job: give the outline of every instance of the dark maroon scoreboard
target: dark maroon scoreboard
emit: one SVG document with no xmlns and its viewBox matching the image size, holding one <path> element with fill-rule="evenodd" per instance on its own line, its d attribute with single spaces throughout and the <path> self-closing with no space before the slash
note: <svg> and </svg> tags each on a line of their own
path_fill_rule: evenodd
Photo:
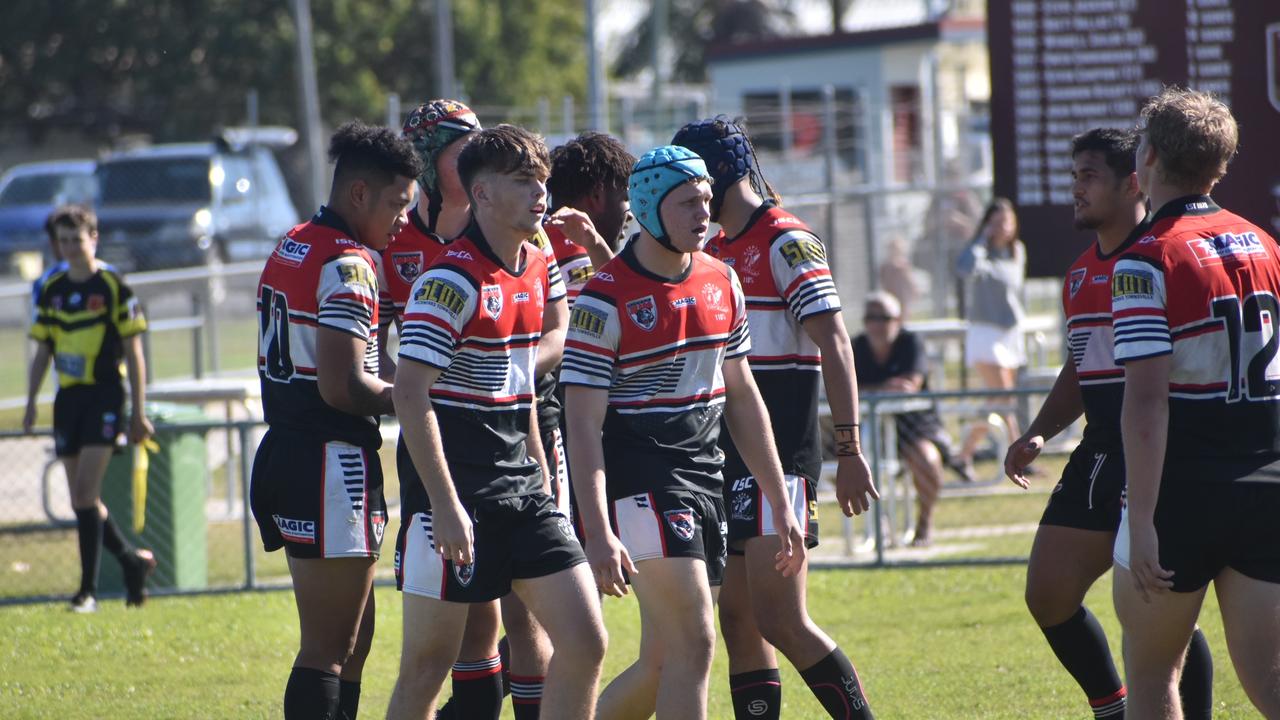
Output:
<svg viewBox="0 0 1280 720">
<path fill-rule="evenodd" d="M 1240 151 L 1214 195 L 1220 203 L 1280 237 L 1280 0 L 988 0 L 988 35 L 992 82 L 991 119 L 996 193 L 1015 201 L 1028 251 L 1029 275 L 1060 276 L 1092 239 L 1091 234 L 1074 230 L 1071 223 L 1070 139 L 1078 133 L 1097 126 L 1133 126 L 1143 100 L 1170 83 L 1217 93 L 1232 109 L 1241 127 Z"/>
</svg>

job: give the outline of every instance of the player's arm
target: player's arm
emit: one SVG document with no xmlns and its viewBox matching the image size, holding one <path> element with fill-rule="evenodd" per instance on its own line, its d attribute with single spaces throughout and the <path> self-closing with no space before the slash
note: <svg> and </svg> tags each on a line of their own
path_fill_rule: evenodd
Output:
<svg viewBox="0 0 1280 720">
<path fill-rule="evenodd" d="M 599 589 L 606 594 L 618 597 L 628 594 L 627 584 L 622 571 L 624 567 L 630 573 L 638 573 L 625 548 L 613 532 L 608 520 L 605 486 L 605 469 L 601 436 L 608 405 L 608 392 L 606 388 L 569 384 L 566 388 L 566 413 L 572 484 L 584 530 L 584 547 Z"/>
<path fill-rule="evenodd" d="M 564 295 L 552 301 L 548 301 L 544 308 L 542 333 L 538 343 L 535 371 L 536 377 L 540 377 L 554 370 L 562 361 L 569 316 L 568 303 Z"/>
<path fill-rule="evenodd" d="M 394 382 L 396 367 L 396 362 L 389 349 L 391 321 L 380 322 L 377 330 L 378 334 L 379 365 L 379 377 L 383 382 L 390 383 Z"/>
<path fill-rule="evenodd" d="M 538 464 L 543 480 L 542 484 L 544 493 L 551 496 L 553 492 L 549 463 L 545 453 L 545 449 L 541 441 L 541 435 L 537 412 L 537 400 L 536 393 L 532 400 L 529 412 L 529 431 L 526 437 L 526 451 L 528 456 Z"/>
<path fill-rule="evenodd" d="M 1146 597 L 1148 592 L 1163 592 L 1172 587 L 1172 572 L 1163 569 L 1159 563 L 1158 540 L 1154 526 L 1154 513 L 1158 498 L 1168 437 L 1169 403 L 1169 379 L 1172 362 L 1172 355 L 1163 355 L 1126 363 L 1124 392 L 1121 419 L 1127 486 L 1126 493 L 1130 535 L 1130 567 L 1137 589 Z"/>
<path fill-rule="evenodd" d="M 378 377 L 386 383 L 394 382 L 396 363 L 389 350 L 390 328 L 393 321 L 399 330 L 399 319 L 395 310 L 394 300 L 390 292 L 385 270 L 386 260 L 381 253 L 376 253 L 371 256 L 374 258 L 378 292 L 378 322 L 377 327 L 378 357 Z"/>
<path fill-rule="evenodd" d="M 1075 364 L 1068 359 L 1064 364 L 1041 408 L 1025 433 L 1011 444 L 1007 451 L 1004 462 L 1005 473 L 1014 483 L 1025 489 L 1030 486 L 1024 474 L 1025 469 L 1037 458 L 1047 440 L 1052 438 L 1083 415 L 1084 408 Z"/>
<path fill-rule="evenodd" d="M 146 367 L 141 332 L 123 339 L 128 379 L 130 384 L 131 412 L 129 438 L 132 443 L 137 444 L 154 435 L 154 428 L 145 413 L 146 389 Z"/>
<path fill-rule="evenodd" d="M 399 364 L 396 381 L 392 389 L 394 408 L 400 423 L 405 444 L 430 501 L 436 551 L 448 560 L 465 565 L 473 561 L 473 532 L 471 522 L 459 499 L 446 462 L 437 419 L 429 394 L 431 388 L 443 373 L 443 369 L 421 362 L 407 361 Z"/>
<path fill-rule="evenodd" d="M 860 448 L 858 386 L 852 345 L 843 321 L 841 312 L 836 310 L 808 315 L 802 322 L 803 329 L 820 348 L 822 372 L 837 443 L 837 471 L 836 486 L 838 503 L 847 517 L 870 509 L 872 500 L 879 498 L 870 470 Z"/>
<path fill-rule="evenodd" d="M 614 255 L 608 244 L 595 228 L 589 216 L 584 212 L 568 207 L 562 207 L 551 216 L 548 223 L 560 228 L 569 240 L 585 250 L 593 266 L 598 269 L 611 260 Z"/>
<path fill-rule="evenodd" d="M 368 416 L 390 414 L 395 410 L 392 398 L 392 386 L 364 369 L 364 363 L 367 347 L 367 341 L 350 333 L 323 326 L 317 327 L 316 342 L 317 383 L 321 396 L 327 404 L 339 410 L 353 415 Z"/>
<path fill-rule="evenodd" d="M 23 419 L 23 433 L 31 433 L 37 417 L 37 395 L 50 366 L 52 355 L 51 347 L 48 342 L 37 340 L 36 348 L 29 367 L 27 403 Z"/>
</svg>

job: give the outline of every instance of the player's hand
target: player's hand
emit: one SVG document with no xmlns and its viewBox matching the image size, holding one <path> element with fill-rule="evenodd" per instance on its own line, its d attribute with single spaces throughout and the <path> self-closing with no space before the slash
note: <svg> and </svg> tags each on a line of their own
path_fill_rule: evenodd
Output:
<svg viewBox="0 0 1280 720">
<path fill-rule="evenodd" d="M 881 386 L 883 391 L 905 393 L 914 392 L 918 389 L 910 379 L 901 377 L 896 377 L 886 380 Z"/>
<path fill-rule="evenodd" d="M 785 577 L 794 577 L 803 569 L 807 554 L 804 534 L 790 507 L 772 508 L 772 520 L 782 545 L 775 557 L 775 568 Z"/>
<path fill-rule="evenodd" d="M 838 504 L 846 516 L 851 517 L 870 509 L 872 500 L 878 500 L 880 496 L 872 478 L 866 459 L 863 455 L 838 457 L 835 485 Z"/>
<path fill-rule="evenodd" d="M 129 432 L 129 439 L 132 444 L 139 444 L 149 438 L 154 436 L 155 432 L 153 425 L 147 417 L 142 413 L 133 413 L 131 416 Z"/>
<path fill-rule="evenodd" d="M 1024 435 L 1016 440 L 1008 449 L 1004 461 L 1004 470 L 1007 477 L 1015 484 L 1024 489 L 1029 488 L 1029 482 L 1024 473 L 1026 469 L 1039 456 L 1044 446 L 1044 438 L 1040 435 Z"/>
<path fill-rule="evenodd" d="M 25 434 L 31 433 L 37 418 L 37 408 L 34 402 L 27 404 L 22 421 L 22 429 Z"/>
<path fill-rule="evenodd" d="M 587 249 L 604 243 L 603 239 L 596 230 L 589 216 L 585 213 L 569 207 L 562 207 L 550 216 L 546 224 L 558 227 L 570 241 L 582 248 Z"/>
<path fill-rule="evenodd" d="M 610 531 L 605 531 L 602 536 L 587 541 L 585 551 L 598 588 L 602 593 L 616 597 L 622 597 L 629 593 L 623 572 L 624 567 L 627 573 L 634 574 L 639 573 L 622 542 Z"/>
<path fill-rule="evenodd" d="M 1150 603 L 1150 594 L 1169 592 L 1173 586 L 1172 580 L 1174 573 L 1163 568 L 1159 562 L 1159 545 L 1156 531 L 1152 522 L 1135 522 L 1131 515 L 1129 524 L 1130 544 L 1130 572 L 1133 578 L 1134 586 L 1145 602 Z"/>
<path fill-rule="evenodd" d="M 460 565 L 471 565 L 474 561 L 474 530 L 471 520 L 463 507 L 456 500 L 439 508 L 432 506 L 432 524 L 436 552 L 445 559 Z"/>
</svg>

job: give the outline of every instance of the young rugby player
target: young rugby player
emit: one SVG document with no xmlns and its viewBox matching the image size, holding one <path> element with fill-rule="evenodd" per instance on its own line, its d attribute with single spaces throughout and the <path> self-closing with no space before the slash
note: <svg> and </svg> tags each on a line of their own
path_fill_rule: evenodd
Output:
<svg viewBox="0 0 1280 720">
<path fill-rule="evenodd" d="M 856 669 L 842 650 L 809 618 L 805 601 L 806 571 L 783 577 L 771 570 L 780 541 L 771 518 L 775 510 L 788 513 L 805 529 L 808 548 L 817 545 L 816 485 L 822 462 L 818 414 L 820 377 L 825 383 L 836 434 L 837 454 L 836 490 L 841 509 L 849 516 L 868 510 L 878 495 L 859 445 L 857 386 L 852 348 L 821 240 L 800 220 L 780 207 L 778 197 L 762 176 L 749 137 L 741 126 L 722 117 L 685 125 L 671 141 L 701 155 L 712 176 L 711 218 L 723 229 L 707 243 L 707 251 L 733 268 L 742 282 L 753 343 L 747 360 L 766 406 L 786 477 L 786 498 L 781 508 L 762 491 L 738 444 L 728 435 L 720 435 L 725 455 L 724 505 L 729 509 L 729 554 L 719 615 L 730 660 L 730 683 L 736 718 L 779 717 L 782 690 L 774 646 L 781 650 L 833 718 L 872 718 Z"/>
<path fill-rule="evenodd" d="M 286 548 L 298 610 L 302 640 L 284 695 L 285 718 L 355 718 L 363 666 L 372 642 L 375 612 L 371 587 L 386 521 L 379 456 L 378 416 L 392 412 L 391 386 L 377 378 L 378 291 L 373 254 L 384 248 L 408 222 L 407 212 L 421 165 L 411 145 L 391 130 L 354 123 L 344 125 L 332 137 L 328 155 L 336 164 L 329 200 L 310 221 L 288 231 L 266 263 L 258 288 L 260 327 L 259 367 L 268 432 L 259 447 L 252 473 L 251 504 L 267 552 Z"/>
<path fill-rule="evenodd" d="M 1145 234 L 1116 261 L 1111 280 L 1115 357 L 1125 370 L 1121 422 L 1128 496 L 1115 547 L 1114 600 L 1123 629 L 1129 717 L 1181 718 L 1177 685 L 1180 667 L 1209 583 L 1215 585 L 1230 655 L 1246 694 L 1265 718 L 1280 718 L 1280 522 L 1280 366 L 1276 359 L 1276 322 L 1280 315 L 1280 261 L 1276 243 L 1264 230 L 1217 206 L 1208 194 L 1222 177 L 1238 146 L 1238 126 L 1229 109 L 1212 95 L 1169 87 L 1142 107 L 1136 160 L 1138 183 L 1155 210 Z"/>
<path fill-rule="evenodd" d="M 1096 231 L 1097 242 L 1083 253 L 1068 271 L 1062 294 L 1072 361 L 1065 364 L 1047 399 L 1026 433 L 1011 445 L 1005 457 L 1005 473 L 1022 488 L 1029 486 L 1023 472 L 1039 455 L 1045 443 L 1084 413 L 1086 420 L 1083 440 L 1073 453 L 1045 509 L 1031 553 L 1026 580 L 1026 603 L 1053 651 L 1084 692 L 1096 718 L 1123 718 L 1126 690 L 1115 668 L 1105 633 L 1095 616 L 1082 604 L 1089 587 L 1110 568 L 1125 486 L 1120 423 L 1124 371 L 1114 360 L 1112 334 L 1112 271 L 1118 257 L 1145 236 L 1145 199 L 1135 175 L 1136 134 L 1126 130 L 1095 129 L 1076 137 L 1071 145 L 1075 228 Z M 1212 709 L 1212 658 L 1202 632 L 1194 631 L 1180 686 L 1185 717 L 1207 718 Z"/>
<path fill-rule="evenodd" d="M 527 242 L 539 229 L 545 207 L 546 150 L 540 139 L 519 128 L 503 125 L 478 133 L 459 156 L 459 174 L 471 200 L 474 221 L 416 283 L 405 317 L 395 389 L 396 406 L 403 430 L 399 464 L 404 492 L 402 527 L 397 550 L 397 579 L 404 596 L 404 642 L 400 671 L 388 716 L 422 718 L 433 709 L 442 682 L 457 656 L 469 603 L 490 602 L 514 590 L 546 631 L 557 651 L 548 668 L 542 704 L 549 718 L 591 718 L 606 638 L 588 567 L 566 517 L 557 511 L 546 489 L 534 395 L 539 338 L 554 300 L 545 254 Z"/>
<path fill-rule="evenodd" d="M 611 683 L 601 698 L 601 718 L 647 717 L 656 708 L 657 718 L 700 718 L 706 715 L 707 680 L 714 646 L 713 587 L 719 585 L 724 570 L 726 521 L 722 496 L 721 458 L 717 445 L 722 419 L 739 439 L 754 438 L 744 455 L 774 509 L 769 518 L 781 537 L 773 568 L 790 576 L 801 571 L 805 558 L 804 537 L 786 501 L 781 467 L 768 432 L 768 415 L 744 359 L 750 345 L 743 291 L 732 269 L 701 252 L 708 227 L 711 187 L 705 163 L 693 151 L 667 145 L 649 152 L 636 165 L 629 179 L 629 202 L 643 232 L 589 281 L 574 305 L 561 380 L 566 386 L 571 463 L 591 563 L 600 591 L 617 596 L 626 593 L 626 571 L 636 591 L 642 616 L 641 658 Z"/>
<path fill-rule="evenodd" d="M 38 343 L 30 366 L 27 403 L 23 421 L 24 431 L 30 433 L 37 417 L 36 398 L 52 360 L 58 383 L 54 404 L 54 450 L 65 466 L 77 528 L 81 563 L 81 584 L 71 601 L 71 610 L 83 613 L 95 611 L 101 549 L 105 546 L 120 562 L 126 586 L 126 604 L 132 606 L 145 602 L 145 580 L 157 565 L 150 550 L 132 548 L 100 499 L 102 480 L 122 428 L 124 391 L 119 370 L 122 357 L 126 361 L 130 388 L 131 413 L 127 430 L 130 442 L 140 443 L 154 433 L 145 413 L 145 366 L 140 337 L 147 327 L 140 304 L 121 276 L 96 260 L 97 220 L 91 210 L 75 205 L 56 208 L 46 225 L 60 263 L 35 286 L 34 317 L 29 336 Z"/>
</svg>

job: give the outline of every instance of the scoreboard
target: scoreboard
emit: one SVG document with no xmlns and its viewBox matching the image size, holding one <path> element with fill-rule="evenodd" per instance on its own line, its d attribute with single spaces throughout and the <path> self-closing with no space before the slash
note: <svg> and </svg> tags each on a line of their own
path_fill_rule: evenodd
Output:
<svg viewBox="0 0 1280 720">
<path fill-rule="evenodd" d="M 1070 140 L 1076 134 L 1098 126 L 1133 127 L 1143 100 L 1171 84 L 1215 93 L 1230 106 L 1240 126 L 1240 151 L 1213 195 L 1220 204 L 1280 237 L 1280 0 L 988 0 L 988 36 L 992 84 L 991 117 L 996 193 L 1014 200 L 1028 252 L 1028 274 L 1035 276 L 1061 276 L 1094 235 L 1072 229 Z"/>
</svg>

